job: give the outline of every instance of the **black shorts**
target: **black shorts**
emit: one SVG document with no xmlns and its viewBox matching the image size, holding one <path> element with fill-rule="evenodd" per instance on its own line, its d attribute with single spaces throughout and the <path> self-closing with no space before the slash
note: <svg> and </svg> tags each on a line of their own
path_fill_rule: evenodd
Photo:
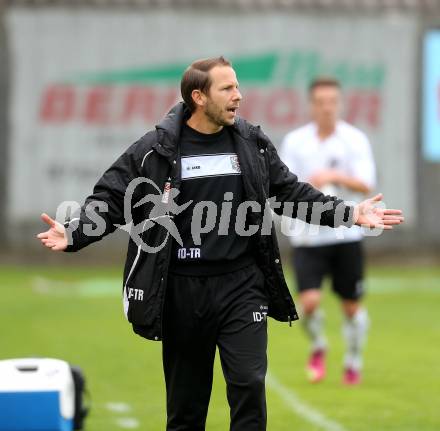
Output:
<svg viewBox="0 0 440 431">
<path fill-rule="evenodd" d="M 364 293 L 363 281 L 364 263 L 364 255 L 361 241 L 336 244 L 313 247 L 295 247 L 293 255 L 293 265 L 295 269 L 298 292 L 302 292 L 309 289 L 317 289 L 321 288 L 324 276 L 330 275 L 332 282 L 332 287 L 334 292 L 343 299 L 356 300 L 361 298 Z"/>
</svg>

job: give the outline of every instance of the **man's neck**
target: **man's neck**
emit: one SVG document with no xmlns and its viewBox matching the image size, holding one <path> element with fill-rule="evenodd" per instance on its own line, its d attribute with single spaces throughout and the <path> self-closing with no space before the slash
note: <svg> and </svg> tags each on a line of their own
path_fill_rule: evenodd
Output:
<svg viewBox="0 0 440 431">
<path fill-rule="evenodd" d="M 224 127 L 213 123 L 207 119 L 204 114 L 195 112 L 191 116 L 187 121 L 187 125 L 193 129 L 201 133 L 207 134 L 211 134 L 219 132 Z"/>
<path fill-rule="evenodd" d="M 318 125 L 317 132 L 318 136 L 321 141 L 323 141 L 330 137 L 330 136 L 334 134 L 336 127 L 336 125 L 326 126 Z"/>
</svg>

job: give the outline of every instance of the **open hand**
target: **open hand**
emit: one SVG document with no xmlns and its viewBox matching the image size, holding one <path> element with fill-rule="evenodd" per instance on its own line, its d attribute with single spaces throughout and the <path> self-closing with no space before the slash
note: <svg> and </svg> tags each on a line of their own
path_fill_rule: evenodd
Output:
<svg viewBox="0 0 440 431">
<path fill-rule="evenodd" d="M 62 251 L 66 249 L 68 244 L 67 236 L 66 231 L 63 225 L 53 219 L 45 213 L 41 214 L 41 219 L 51 227 L 46 231 L 38 234 L 37 238 L 41 240 L 42 244 L 54 251 Z"/>
<path fill-rule="evenodd" d="M 372 228 L 377 228 L 387 230 L 392 229 L 394 225 L 398 225 L 404 222 L 404 218 L 402 215 L 402 211 L 397 209 L 386 209 L 375 207 L 376 204 L 382 201 L 383 195 L 379 194 L 371 198 L 367 199 L 355 206 L 354 211 L 354 220 L 356 225 Z"/>
</svg>

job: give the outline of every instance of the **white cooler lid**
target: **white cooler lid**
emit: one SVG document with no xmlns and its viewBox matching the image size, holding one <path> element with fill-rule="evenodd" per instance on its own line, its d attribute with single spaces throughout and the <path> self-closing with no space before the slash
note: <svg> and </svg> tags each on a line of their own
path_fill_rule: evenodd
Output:
<svg viewBox="0 0 440 431">
<path fill-rule="evenodd" d="M 60 393 L 60 413 L 65 419 L 69 419 L 73 418 L 75 405 L 74 390 L 74 384 L 69 364 L 62 360 L 47 358 L 25 358 L 19 359 L 0 360 L 0 394 L 3 392 L 29 392 L 56 391 Z"/>
</svg>

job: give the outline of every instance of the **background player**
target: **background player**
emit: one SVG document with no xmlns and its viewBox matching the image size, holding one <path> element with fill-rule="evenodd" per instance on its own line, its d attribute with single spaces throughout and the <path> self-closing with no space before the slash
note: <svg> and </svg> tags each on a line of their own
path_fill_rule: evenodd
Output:
<svg viewBox="0 0 440 431">
<path fill-rule="evenodd" d="M 295 220 L 295 229 L 289 237 L 294 248 L 293 263 L 295 269 L 300 301 L 304 316 L 302 320 L 312 345 L 312 349 L 307 368 L 311 381 L 316 382 L 324 378 L 326 373 L 325 358 L 327 343 L 323 330 L 323 313 L 320 307 L 322 282 L 325 275 L 330 275 L 334 292 L 339 296 L 345 318 L 343 329 L 347 349 L 344 361 L 344 382 L 348 384 L 359 383 L 362 364 L 362 348 L 364 344 L 369 324 L 367 312 L 361 305 L 361 299 L 364 293 L 363 284 L 364 259 L 362 248 L 362 233 L 360 227 L 330 229 L 326 227 L 306 225 L 299 220 Z M 320 78 L 313 81 L 309 88 L 309 94 L 312 122 L 288 134 L 283 141 L 279 155 L 292 172 L 296 173 L 300 181 L 308 181 L 325 194 L 336 195 L 347 201 L 359 201 L 375 187 L 375 167 L 368 139 L 363 132 L 339 119 L 341 111 L 341 90 L 338 81 L 328 78 Z"/>
</svg>

